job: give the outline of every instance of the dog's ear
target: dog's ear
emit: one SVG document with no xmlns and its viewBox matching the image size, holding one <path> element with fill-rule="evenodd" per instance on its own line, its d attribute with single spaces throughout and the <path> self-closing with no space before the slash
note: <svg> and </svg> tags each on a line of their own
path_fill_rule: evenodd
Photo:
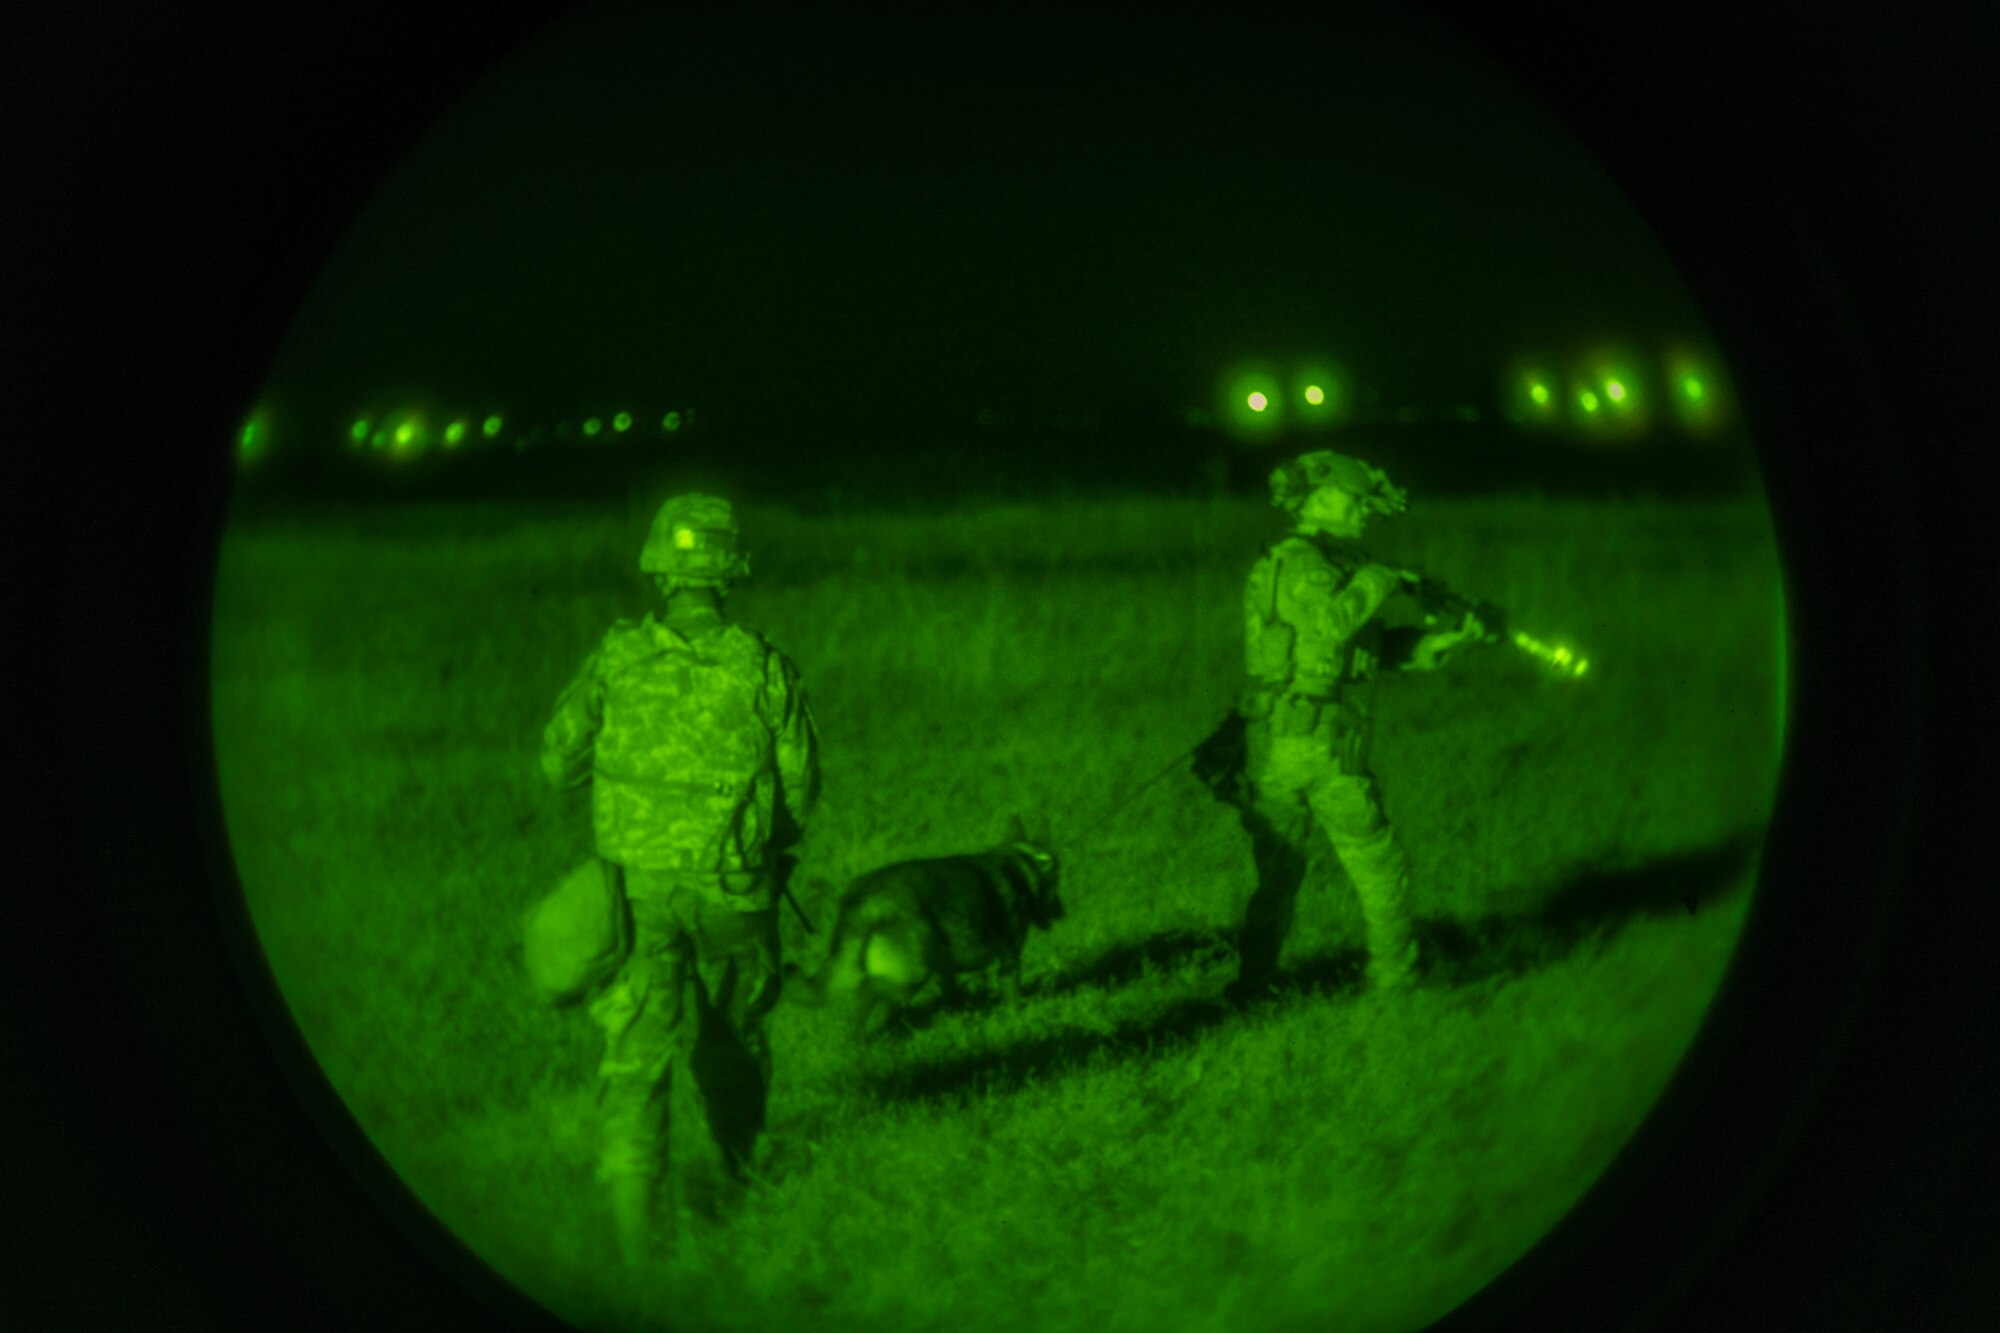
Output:
<svg viewBox="0 0 2000 1333">
<path fill-rule="evenodd" d="M 1018 843 L 1026 840 L 1027 836 L 1020 818 L 1018 814 L 1010 817 L 1003 839 L 1006 843 Z"/>
</svg>

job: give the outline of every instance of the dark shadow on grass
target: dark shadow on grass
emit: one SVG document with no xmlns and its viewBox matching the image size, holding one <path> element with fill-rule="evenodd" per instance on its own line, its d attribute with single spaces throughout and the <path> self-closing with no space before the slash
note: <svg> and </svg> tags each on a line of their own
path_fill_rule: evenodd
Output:
<svg viewBox="0 0 2000 1333">
<path fill-rule="evenodd" d="M 1175 1002 L 1142 1022 L 1120 1025 L 1110 1031 L 1075 1029 L 958 1058 L 908 1065 L 866 1080 L 872 1092 L 888 1101 L 915 1101 L 964 1099 L 1016 1089 L 1094 1060 L 1115 1060 L 1170 1049 L 1231 1018 L 1234 1011 L 1213 997 L 1192 997 Z"/>
<path fill-rule="evenodd" d="M 1042 980 L 1034 989 L 1039 994 L 1060 994 L 1086 987 L 1106 987 L 1128 984 L 1156 971 L 1179 971 L 1192 962 L 1234 958 L 1234 942 L 1230 936 L 1206 931 L 1176 930 L 1112 947 L 1088 961 L 1064 969 L 1053 976 Z"/>
<path fill-rule="evenodd" d="M 1587 868 L 1573 876 L 1537 913 L 1462 921 L 1420 918 L 1418 930 L 1426 987 L 1458 987 L 1544 968 L 1592 941 L 1603 941 L 1638 920 L 1696 912 L 1738 890 L 1755 866 L 1764 833 L 1760 827 L 1736 833 L 1707 848 L 1681 853 L 1629 869 Z M 1179 1000 L 1145 1018 L 1105 1029 L 1075 1029 L 956 1058 L 913 1064 L 867 1080 L 875 1094 L 891 1101 L 953 1099 L 1006 1091 L 1091 1062 L 1149 1054 L 1187 1042 L 1237 1013 L 1213 995 Z M 1089 985 L 1112 986 L 1213 953 L 1218 940 L 1210 933 L 1181 930 L 1115 948 L 1028 991 L 1030 995 L 1060 993 Z M 1361 950 L 1341 949 L 1303 958 L 1280 970 L 1278 1004 L 1290 993 L 1320 995 L 1359 992 L 1366 960 Z M 949 1012 L 993 1008 L 996 997 L 969 996 Z M 910 1014 L 911 1024 L 927 1026 L 941 1010 Z"/>
<path fill-rule="evenodd" d="M 1759 828 L 1740 831 L 1706 848 L 1674 854 L 1633 868 L 1587 867 L 1578 871 L 1534 913 L 1522 916 L 1495 916 L 1466 921 L 1430 919 L 1418 923 L 1428 982 L 1443 986 L 1463 986 L 1501 975 L 1520 975 L 1568 955 L 1591 941 L 1603 942 L 1639 920 L 1689 916 L 1739 890 L 1761 851 L 1763 831 Z"/>
</svg>

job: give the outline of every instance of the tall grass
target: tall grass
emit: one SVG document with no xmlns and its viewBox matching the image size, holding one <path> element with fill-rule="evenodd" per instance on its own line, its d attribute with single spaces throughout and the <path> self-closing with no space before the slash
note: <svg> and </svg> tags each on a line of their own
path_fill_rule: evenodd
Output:
<svg viewBox="0 0 2000 1333">
<path fill-rule="evenodd" d="M 1086 839 L 1073 836 L 1207 730 L 1241 681 L 1241 576 L 1271 526 L 1269 510 L 1242 501 L 1140 497 L 928 513 L 814 516 L 745 507 L 757 573 L 732 604 L 802 667 L 824 743 L 825 801 L 807 842 L 806 883 L 830 886 L 885 860 L 984 846 L 1014 811 L 1050 819 L 1064 854 L 1069 919 L 1030 947 L 1030 998 L 1016 1010 L 976 1004 L 877 1050 L 851 1050 L 822 1016 L 780 1008 L 772 1026 L 780 1070 L 764 1188 L 719 1242 L 685 1244 L 646 1285 L 620 1279 L 590 1175 L 595 1032 L 532 1001 L 518 966 L 515 914 L 588 849 L 584 806 L 538 785 L 536 743 L 555 693 L 610 620 L 648 605 L 631 566 L 647 513 L 488 509 L 345 515 L 228 536 L 215 598 L 215 717 L 225 810 L 252 914 L 294 1015 L 363 1127 L 439 1216 L 545 1304 L 602 1325 L 650 1312 L 721 1327 L 1253 1327 L 1338 1316 L 1342 1328 L 1415 1328 L 1490 1280 L 1574 1201 L 1634 1129 L 1696 1029 L 1736 934 L 1748 863 L 1710 852 L 1763 822 L 1777 759 L 1776 567 L 1762 511 L 1740 505 L 1620 506 L 1521 499 L 1437 504 L 1370 535 L 1385 558 L 1423 567 L 1592 656 L 1589 678 L 1554 682 L 1498 650 L 1380 685 L 1376 770 L 1413 863 L 1435 987 L 1393 1004 L 1354 997 L 1360 917 L 1336 865 L 1316 864 L 1289 955 L 1300 998 L 1274 1011 L 1232 1017 L 1203 1002 L 1230 975 L 1226 939 L 1252 881 L 1242 832 L 1185 774 L 1171 775 Z M 789 919 L 787 949 L 817 952 Z M 1705 911 L 1673 905 L 1698 886 Z"/>
</svg>

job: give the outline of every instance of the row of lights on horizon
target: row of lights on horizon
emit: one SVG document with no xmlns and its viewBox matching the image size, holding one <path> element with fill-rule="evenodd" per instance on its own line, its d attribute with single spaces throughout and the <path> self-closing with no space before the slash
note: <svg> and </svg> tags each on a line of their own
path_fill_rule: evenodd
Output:
<svg viewBox="0 0 2000 1333">
<path fill-rule="evenodd" d="M 1601 364 L 1591 371 L 1563 376 L 1538 364 L 1516 369 L 1502 398 L 1501 415 L 1517 427 L 1538 431 L 1567 426 L 1579 434 L 1605 439 L 1642 434 L 1655 416 L 1643 378 L 1627 365 Z M 1242 439 L 1270 435 L 1291 415 L 1309 424 L 1329 424 L 1355 418 L 1343 380 L 1331 374 L 1307 374 L 1294 381 L 1291 393 L 1283 392 L 1275 376 L 1255 371 L 1237 374 L 1226 393 L 1223 424 Z M 436 444 L 448 453 L 480 441 L 499 441 L 507 428 L 507 416 L 496 411 L 479 420 L 458 416 L 434 434 L 423 411 L 410 409 L 381 418 L 358 416 L 347 430 L 349 449 L 407 461 Z M 1693 357 L 1677 353 L 1667 357 L 1661 385 L 1670 413 L 1688 435 L 1712 435 L 1725 423 L 1724 395 L 1714 375 Z M 549 438 L 615 438 L 629 435 L 638 424 L 632 413 L 623 412 L 519 430 L 510 439 L 518 453 Z M 253 464 L 270 451 L 272 431 L 261 409 L 244 424 L 238 443 L 239 461 Z M 1474 423 L 1483 417 L 1479 408 L 1463 406 L 1437 414 L 1406 407 L 1378 414 L 1387 419 L 1410 425 L 1439 416 Z M 659 418 L 658 432 L 672 435 L 693 421 L 693 410 L 671 410 Z M 1212 424 L 1214 414 L 1191 408 L 1185 414 L 1192 425 Z"/>
<path fill-rule="evenodd" d="M 378 418 L 367 415 L 357 416 L 347 428 L 346 439 L 351 452 L 377 453 L 400 460 L 412 459 L 436 445 L 449 453 L 479 442 L 500 442 L 508 427 L 507 415 L 496 412 L 479 419 L 456 417 L 435 432 L 421 410 L 409 410 Z M 585 438 L 614 438 L 630 434 L 637 423 L 631 413 L 621 411 L 609 417 L 590 416 L 577 423 L 558 421 L 552 429 L 539 424 L 515 431 L 510 440 L 518 453 L 553 436 L 563 440 L 580 433 Z M 253 414 L 243 427 L 238 440 L 238 457 L 244 463 L 253 463 L 269 452 L 272 427 L 263 411 Z M 660 434 L 674 435 L 692 422 L 693 410 L 669 410 L 658 421 Z"/>
<path fill-rule="evenodd" d="M 1647 431 L 1660 405 L 1689 436 L 1711 436 L 1725 424 L 1725 400 L 1716 376 L 1691 354 L 1670 351 L 1665 358 L 1656 395 L 1635 368 L 1609 358 L 1569 375 L 1556 374 L 1543 363 L 1517 363 L 1499 395 L 1499 415 L 1518 428 L 1537 431 L 1567 426 L 1580 435 L 1598 438 L 1632 437 Z M 1223 420 L 1232 433 L 1243 439 L 1272 436 L 1293 417 L 1307 426 L 1385 419 L 1408 425 L 1445 418 L 1477 423 L 1485 414 L 1469 405 L 1434 412 L 1412 407 L 1356 411 L 1348 400 L 1353 396 L 1339 377 L 1311 372 L 1294 378 L 1289 393 L 1269 371 L 1249 369 L 1234 374 L 1225 390 Z M 1203 425 L 1215 419 L 1208 413 L 1190 409 L 1189 421 Z"/>
</svg>

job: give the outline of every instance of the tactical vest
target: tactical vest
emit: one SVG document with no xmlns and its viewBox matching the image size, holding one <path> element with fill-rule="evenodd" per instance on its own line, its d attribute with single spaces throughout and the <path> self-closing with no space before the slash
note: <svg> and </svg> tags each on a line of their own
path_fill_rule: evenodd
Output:
<svg viewBox="0 0 2000 1333">
<path fill-rule="evenodd" d="M 1275 542 L 1253 566 L 1244 591 L 1246 666 L 1252 696 L 1300 695 L 1323 699 L 1341 698 L 1348 683 L 1369 680 L 1379 659 L 1380 624 L 1372 617 L 1356 632 L 1343 640 L 1324 633 L 1296 596 L 1305 585 L 1300 577 L 1313 567 L 1326 567 L 1334 575 L 1322 593 L 1328 600 L 1338 596 L 1370 557 L 1354 545 L 1292 532 Z"/>
<path fill-rule="evenodd" d="M 615 627 L 606 637 L 600 659 L 604 712 L 593 755 L 593 819 L 600 853 L 629 867 L 737 876 L 762 864 L 771 826 L 775 770 L 771 735 L 756 706 L 765 678 L 767 646 L 754 633 L 724 622 L 685 634 L 651 619 Z"/>
</svg>

